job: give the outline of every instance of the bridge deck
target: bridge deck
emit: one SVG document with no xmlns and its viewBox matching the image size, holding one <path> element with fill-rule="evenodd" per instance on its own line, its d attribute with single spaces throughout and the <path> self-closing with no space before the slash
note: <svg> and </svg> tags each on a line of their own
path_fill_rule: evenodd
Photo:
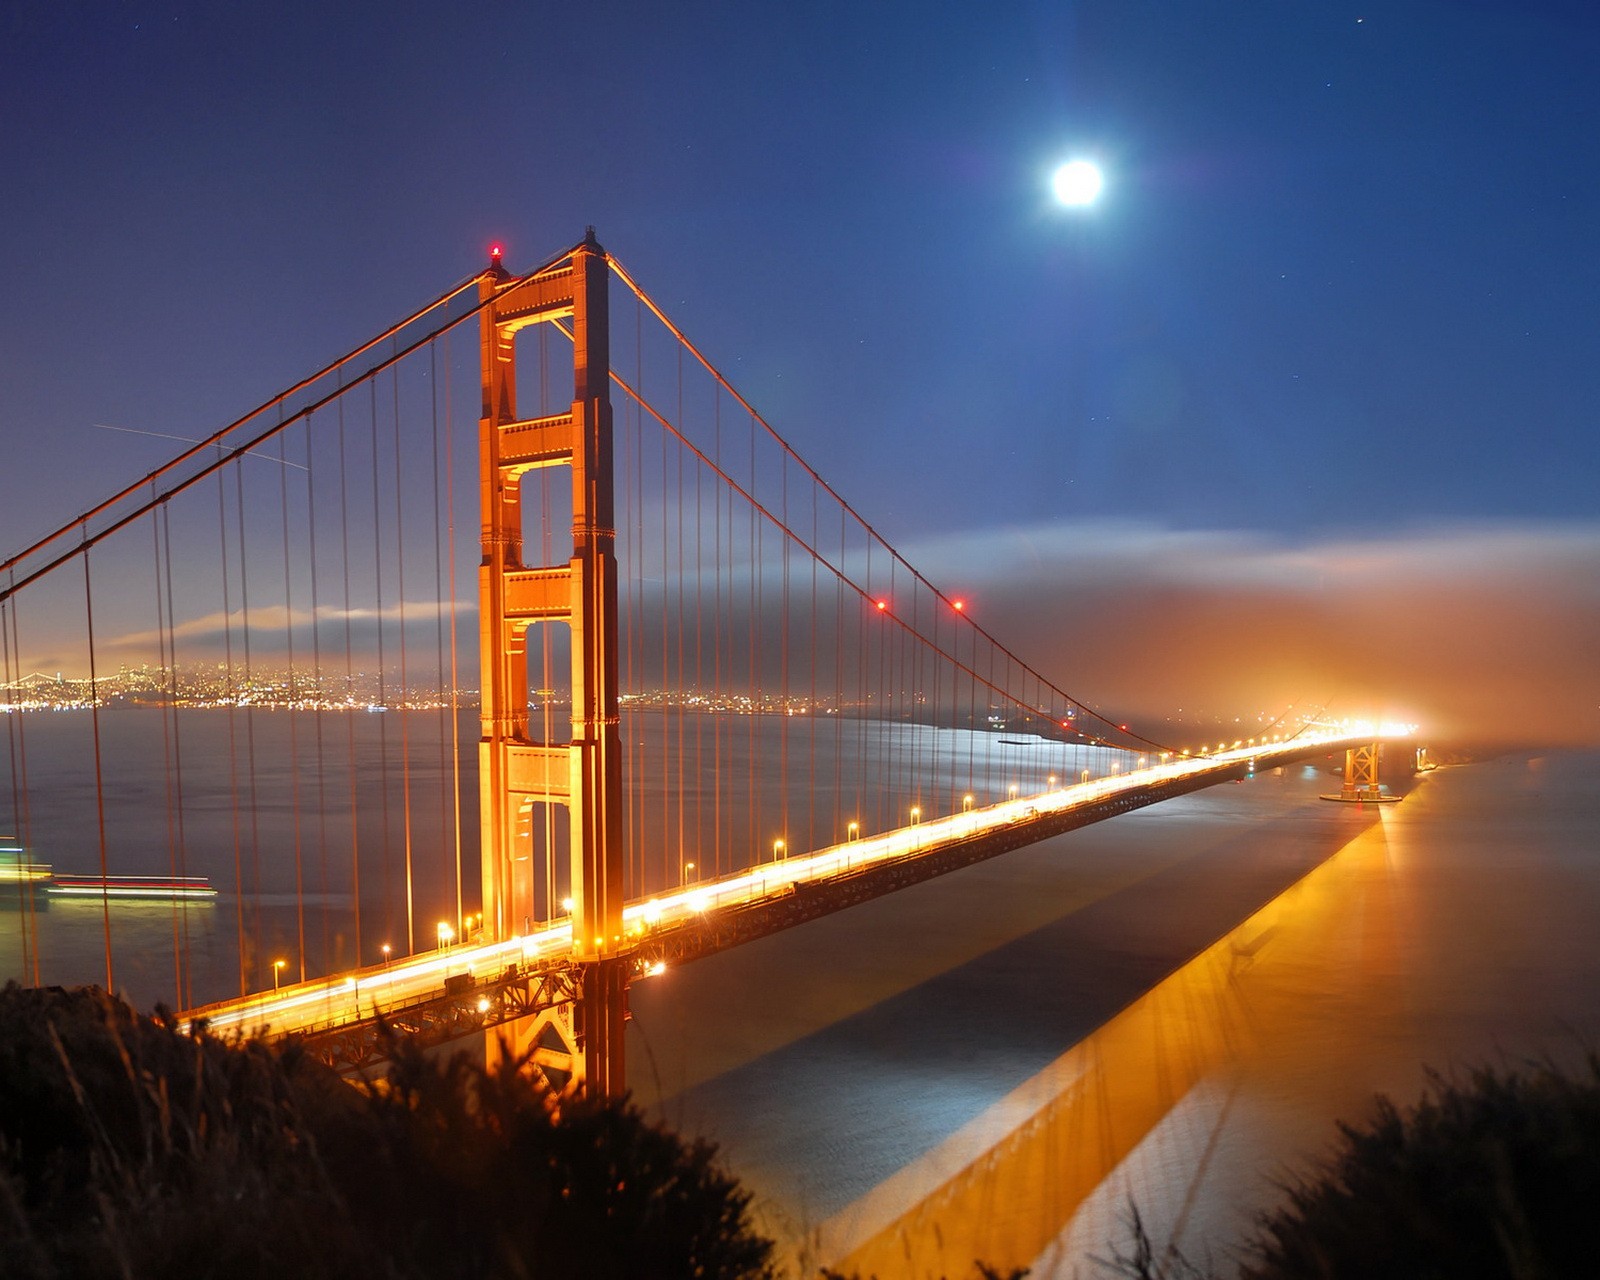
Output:
<svg viewBox="0 0 1600 1280">
<path fill-rule="evenodd" d="M 753 867 L 746 872 L 688 886 L 626 907 L 624 949 L 639 976 L 768 934 L 1056 834 L 1240 776 L 1251 768 L 1269 768 L 1373 740 L 1328 734 L 1188 758 L 1016 798 Z M 185 1026 L 203 1019 L 214 1032 L 299 1038 L 340 1069 L 356 1069 L 387 1056 L 387 1039 L 396 1033 L 434 1043 L 456 1038 L 572 999 L 583 965 L 572 956 L 571 924 L 565 920 L 501 942 L 463 943 L 350 973 L 196 1008 L 181 1015 Z"/>
</svg>

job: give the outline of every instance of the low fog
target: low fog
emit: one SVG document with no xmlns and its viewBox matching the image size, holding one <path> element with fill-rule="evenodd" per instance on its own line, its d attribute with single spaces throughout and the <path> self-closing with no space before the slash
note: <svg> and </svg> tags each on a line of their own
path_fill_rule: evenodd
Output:
<svg viewBox="0 0 1600 1280">
<path fill-rule="evenodd" d="M 1126 522 L 1064 523 L 964 533 L 904 548 L 908 558 L 945 590 L 968 597 L 972 616 L 1037 668 L 1089 703 L 1120 715 L 1147 717 L 1152 730 L 1181 707 L 1187 720 L 1281 711 L 1284 705 L 1326 702 L 1335 714 L 1414 720 L 1433 742 L 1600 743 L 1600 524 L 1443 524 L 1376 536 L 1291 542 L 1253 533 L 1188 532 Z"/>
</svg>

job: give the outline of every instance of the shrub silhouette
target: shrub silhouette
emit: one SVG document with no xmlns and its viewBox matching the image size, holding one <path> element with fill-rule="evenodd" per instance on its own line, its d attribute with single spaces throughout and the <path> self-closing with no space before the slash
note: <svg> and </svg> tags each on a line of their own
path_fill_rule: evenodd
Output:
<svg viewBox="0 0 1600 1280">
<path fill-rule="evenodd" d="M 1260 1220 L 1237 1273 L 1241 1280 L 1539 1280 L 1597 1275 L 1600 1234 L 1600 1057 L 1591 1054 L 1580 1072 L 1567 1073 L 1546 1062 L 1512 1070 L 1474 1068 L 1457 1081 L 1431 1071 L 1422 1100 L 1404 1111 L 1386 1097 L 1376 1098 L 1373 1117 L 1363 1125 L 1340 1124 L 1339 1144 L 1318 1170 L 1286 1188 L 1287 1201 Z M 1114 1253 L 1106 1266 L 1131 1280 L 1199 1280 L 1207 1274 L 1180 1254 L 1153 1249 L 1136 1208 L 1132 1211 L 1133 1251 Z"/>
<path fill-rule="evenodd" d="M 769 1277 L 772 1246 L 749 1226 L 749 1195 L 715 1165 L 712 1145 L 680 1140 L 629 1106 L 556 1101 L 511 1069 L 490 1073 L 460 1057 L 441 1064 L 402 1050 L 385 1087 L 364 1093 L 294 1049 L 183 1035 L 162 1021 L 142 1018 L 100 990 L 23 989 L 11 984 L 0 990 L 0 1257 L 5 1275 L 34 1280 L 70 1276 L 279 1278 L 284 1277 L 566 1277 Z"/>
<path fill-rule="evenodd" d="M 1319 1175 L 1290 1187 L 1288 1204 L 1264 1221 L 1242 1276 L 1255 1280 L 1308 1276 L 1381 1280 L 1435 1276 L 1474 1280 L 1593 1275 L 1600 1236 L 1600 1058 L 1591 1053 L 1584 1071 L 1568 1075 L 1547 1063 L 1509 1071 L 1478 1067 L 1459 1084 L 1432 1072 L 1422 1101 L 1406 1112 L 1380 1097 L 1372 1121 L 1362 1126 L 1341 1125 L 1341 1144 Z"/>
</svg>

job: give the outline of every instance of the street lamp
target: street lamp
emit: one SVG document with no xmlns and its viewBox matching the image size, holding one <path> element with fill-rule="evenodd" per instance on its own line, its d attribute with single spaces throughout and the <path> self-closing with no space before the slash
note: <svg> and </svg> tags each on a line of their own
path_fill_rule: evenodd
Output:
<svg viewBox="0 0 1600 1280">
<path fill-rule="evenodd" d="M 274 988 L 275 992 L 279 990 L 282 970 L 286 967 L 287 961 L 283 959 L 278 959 L 273 962 Z"/>
<path fill-rule="evenodd" d="M 847 841 L 853 842 L 859 839 L 859 822 L 852 821 L 847 824 Z"/>
<path fill-rule="evenodd" d="M 1048 786 L 1052 789 L 1056 788 L 1057 780 L 1057 776 L 1053 774 L 1048 776 Z"/>
<path fill-rule="evenodd" d="M 390 944 L 385 943 L 380 947 L 383 958 L 383 961 L 386 972 L 389 970 L 392 948 Z"/>
<path fill-rule="evenodd" d="M 773 852 L 775 861 L 783 859 L 785 855 L 785 842 L 782 838 L 773 840 Z"/>
<path fill-rule="evenodd" d="M 1014 800 L 1017 796 L 1018 792 L 1018 784 L 1011 784 L 1009 788 L 1009 797 Z"/>
<path fill-rule="evenodd" d="M 684 871 L 684 877 L 686 881 L 693 879 L 696 865 L 692 860 L 685 864 Z"/>
<path fill-rule="evenodd" d="M 912 806 L 910 809 L 910 815 L 911 823 L 914 825 L 920 822 L 921 814 L 921 810 L 920 806 Z"/>
<path fill-rule="evenodd" d="M 971 812 L 975 797 L 971 794 L 967 794 L 963 796 L 962 804 L 964 812 Z"/>
<path fill-rule="evenodd" d="M 448 922 L 440 921 L 437 927 L 437 934 L 439 949 L 443 950 L 447 948 L 456 935 Z"/>
<path fill-rule="evenodd" d="M 1086 768 L 1081 771 L 1081 782 L 1087 784 L 1090 778 L 1091 770 Z"/>
</svg>

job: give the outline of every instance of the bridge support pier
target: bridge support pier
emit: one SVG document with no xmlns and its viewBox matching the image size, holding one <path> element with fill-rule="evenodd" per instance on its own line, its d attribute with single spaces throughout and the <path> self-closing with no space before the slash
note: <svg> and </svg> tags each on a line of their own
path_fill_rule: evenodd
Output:
<svg viewBox="0 0 1600 1280">
<path fill-rule="evenodd" d="M 1382 791 L 1379 781 L 1379 761 L 1380 743 L 1374 742 L 1349 748 L 1346 753 L 1344 781 L 1340 793 L 1322 795 L 1323 800 L 1348 803 L 1376 803 L 1397 801 L 1399 797 Z"/>
<path fill-rule="evenodd" d="M 480 744 L 482 888 L 484 928 L 499 940 L 514 937 L 535 922 L 560 917 L 565 897 L 572 925 L 571 963 L 578 978 L 575 1004 L 500 1027 L 490 1034 L 489 1060 L 511 1052 L 545 1073 L 551 1083 L 609 1097 L 625 1089 L 624 1027 L 628 965 L 623 935 L 623 849 L 612 415 L 609 393 L 608 262 L 592 232 L 561 260 L 525 277 L 512 277 L 496 263 L 480 284 L 482 411 L 480 430 L 482 557 L 480 576 L 482 738 Z M 574 390 L 569 412 L 525 419 L 516 411 L 516 332 L 539 323 L 554 323 L 572 338 Z M 571 558 L 546 567 L 523 563 L 523 476 L 538 468 L 570 469 Z M 529 628 L 563 624 L 570 630 L 570 737 L 564 742 L 546 724 L 535 738 L 530 715 L 527 649 Z M 565 866 L 541 884 L 533 866 L 528 814 L 560 806 L 567 812 Z M 552 847 L 559 842 L 558 824 L 550 820 L 546 831 Z"/>
</svg>

